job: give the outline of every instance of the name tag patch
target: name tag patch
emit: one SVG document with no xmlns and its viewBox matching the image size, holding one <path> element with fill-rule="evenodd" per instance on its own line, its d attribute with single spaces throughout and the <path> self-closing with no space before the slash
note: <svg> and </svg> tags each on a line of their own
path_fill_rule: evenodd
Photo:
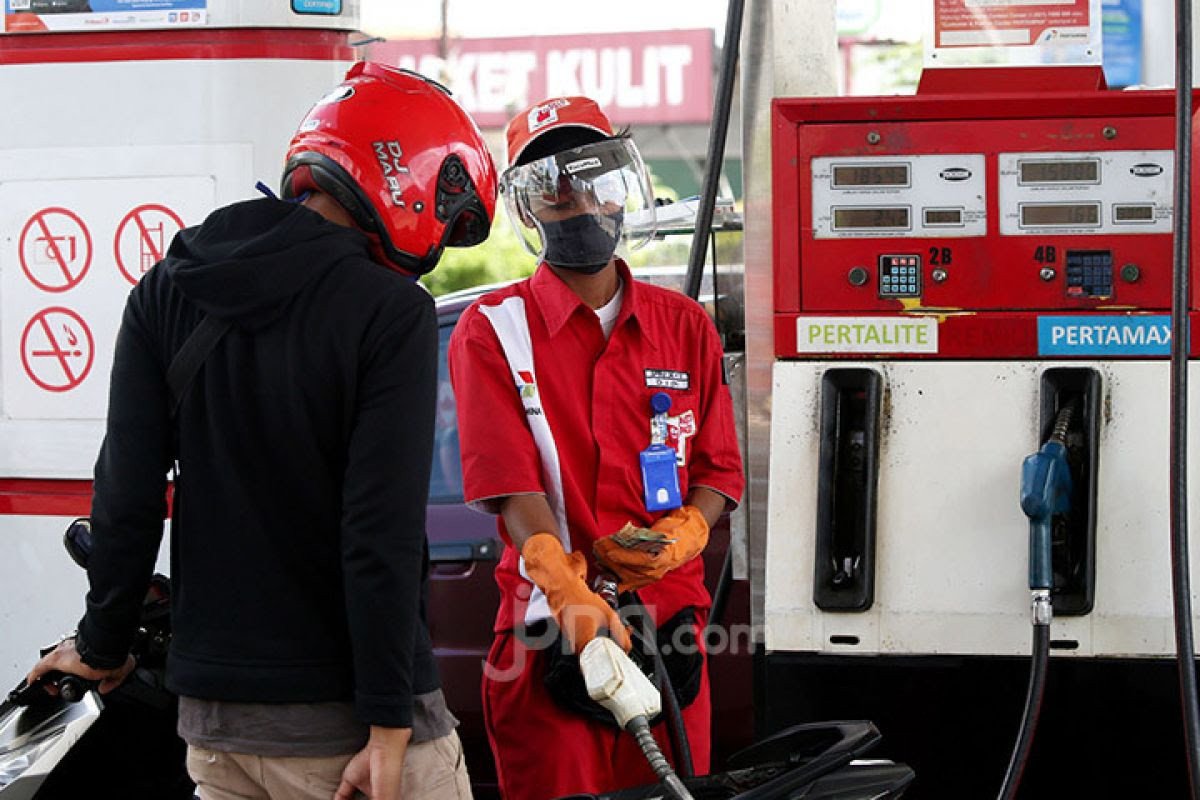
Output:
<svg viewBox="0 0 1200 800">
<path fill-rule="evenodd" d="M 644 371 L 646 388 L 664 388 L 680 390 L 688 390 L 690 386 L 690 377 L 688 372 L 669 370 L 658 370 L 646 369 Z"/>
</svg>

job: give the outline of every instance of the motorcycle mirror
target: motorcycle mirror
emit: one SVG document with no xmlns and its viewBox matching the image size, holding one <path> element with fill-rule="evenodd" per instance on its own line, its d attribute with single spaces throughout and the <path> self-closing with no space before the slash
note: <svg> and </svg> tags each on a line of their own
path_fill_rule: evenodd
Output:
<svg viewBox="0 0 1200 800">
<path fill-rule="evenodd" d="M 77 565 L 86 570 L 92 550 L 93 540 L 90 519 L 86 517 L 74 520 L 65 531 L 63 540 L 64 546 L 71 558 Z"/>
</svg>

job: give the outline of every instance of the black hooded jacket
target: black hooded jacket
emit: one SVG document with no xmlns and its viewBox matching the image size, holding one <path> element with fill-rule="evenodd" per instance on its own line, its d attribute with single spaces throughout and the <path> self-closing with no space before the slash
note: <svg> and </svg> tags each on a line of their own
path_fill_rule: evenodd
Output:
<svg viewBox="0 0 1200 800">
<path fill-rule="evenodd" d="M 96 466 L 92 517 L 96 543 L 89 569 L 88 609 L 79 629 L 80 650 L 94 667 L 120 664 L 129 648 L 163 528 L 167 471 L 179 459 L 172 525 L 173 640 L 168 663 L 168 687 L 183 696 L 238 702 L 308 702 L 353 700 L 364 723 L 400 727 L 411 725 L 412 696 L 438 687 L 427 633 L 417 614 L 427 556 L 424 526 L 432 447 L 437 345 L 435 308 L 430 295 L 412 281 L 370 260 L 367 237 L 293 203 L 261 198 L 215 211 L 202 225 L 179 232 L 164 259 L 130 292 L 115 349 L 106 435 Z M 176 427 L 170 421 L 165 374 L 173 358 L 204 314 L 232 321 L 183 396 Z"/>
</svg>

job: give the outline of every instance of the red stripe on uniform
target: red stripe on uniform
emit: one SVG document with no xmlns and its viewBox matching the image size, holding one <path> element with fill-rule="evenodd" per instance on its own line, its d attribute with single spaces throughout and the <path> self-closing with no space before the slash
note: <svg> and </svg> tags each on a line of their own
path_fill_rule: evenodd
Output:
<svg viewBox="0 0 1200 800">
<path fill-rule="evenodd" d="M 92 496 L 92 480 L 58 480 L 0 479 L 0 515 L 71 516 L 85 516 L 89 514 Z"/>
<path fill-rule="evenodd" d="M 357 52 L 349 43 L 349 33 L 342 31 L 303 29 L 196 29 L 63 33 L 52 32 L 6 35 L 0 53 L 0 64 L 34 64 L 123 61 L 273 59 L 331 61 L 355 61 Z"/>
</svg>

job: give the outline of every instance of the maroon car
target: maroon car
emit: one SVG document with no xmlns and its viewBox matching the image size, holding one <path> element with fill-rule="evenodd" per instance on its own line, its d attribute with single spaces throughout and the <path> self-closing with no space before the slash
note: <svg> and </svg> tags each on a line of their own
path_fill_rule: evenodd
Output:
<svg viewBox="0 0 1200 800">
<path fill-rule="evenodd" d="M 439 334 L 439 384 L 436 434 L 427 523 L 431 562 L 429 625 L 448 705 L 462 723 L 459 729 L 477 798 L 496 797 L 496 776 L 484 725 L 481 700 L 482 664 L 492 640 L 492 626 L 500 597 L 492 573 L 502 549 L 494 517 L 472 511 L 463 504 L 455 405 L 446 362 L 449 337 L 461 313 L 476 299 L 494 287 L 481 287 L 443 296 L 438 300 Z M 713 744 L 713 768 L 718 770 L 724 757 L 749 744 L 753 737 L 752 658 L 745 635 L 735 642 L 736 648 L 710 657 L 714 725 Z M 727 515 L 714 529 L 704 556 L 709 591 L 714 591 L 730 541 Z M 733 582 L 722 624 L 747 626 L 749 622 L 749 590 L 747 582 Z"/>
</svg>

